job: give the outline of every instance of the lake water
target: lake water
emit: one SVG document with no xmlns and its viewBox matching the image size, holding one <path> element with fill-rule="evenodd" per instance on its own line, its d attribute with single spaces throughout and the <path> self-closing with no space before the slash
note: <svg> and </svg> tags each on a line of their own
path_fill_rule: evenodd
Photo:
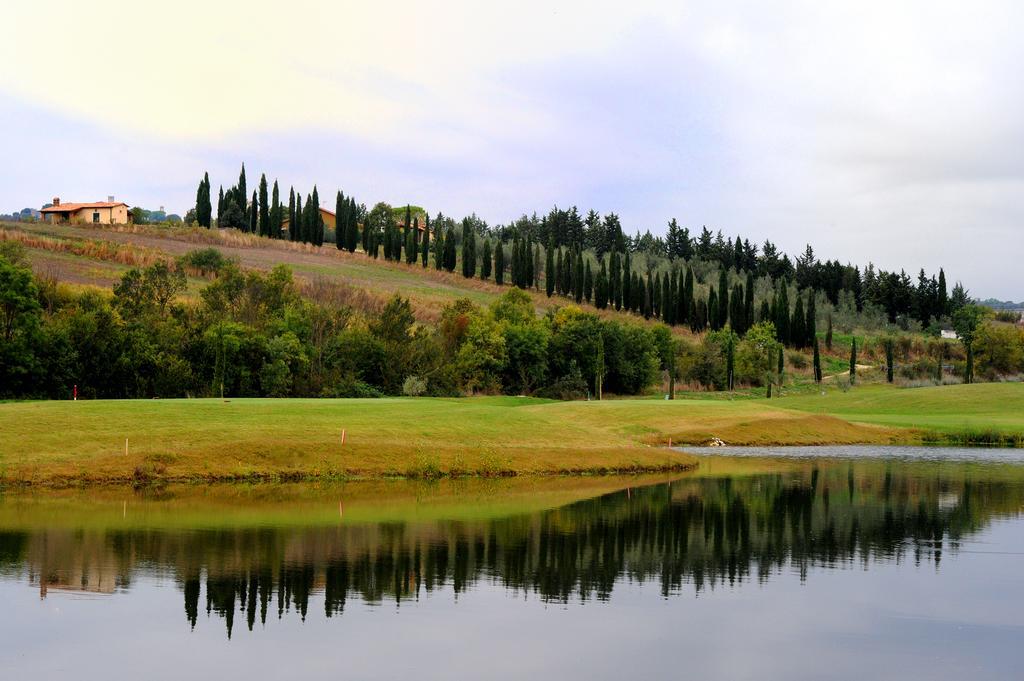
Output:
<svg viewBox="0 0 1024 681">
<path fill-rule="evenodd" d="M 965 456 L 876 456 L 870 451 L 764 452 L 705 457 L 699 471 L 674 478 L 614 478 L 193 488 L 8 493 L 0 499 L 0 679 L 587 679 L 1020 679 L 1024 673 L 1024 468 L 1015 452 L 997 450 Z"/>
</svg>

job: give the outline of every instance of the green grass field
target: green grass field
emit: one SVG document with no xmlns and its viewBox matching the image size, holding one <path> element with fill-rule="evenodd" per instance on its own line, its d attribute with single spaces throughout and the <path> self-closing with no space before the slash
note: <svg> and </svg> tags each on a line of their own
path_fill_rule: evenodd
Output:
<svg viewBox="0 0 1024 681">
<path fill-rule="evenodd" d="M 879 386 L 770 400 L 612 400 L 601 402 L 553 402 L 523 398 L 334 400 L 292 399 L 61 401 L 0 404 L 0 470 L 8 483 L 41 483 L 302 478 L 434 477 L 465 474 L 489 476 L 659 470 L 685 467 L 692 459 L 665 449 L 666 444 L 702 444 L 715 437 L 736 445 L 920 442 L 970 432 L 1024 433 L 1024 384 L 988 384 L 910 390 Z"/>
</svg>

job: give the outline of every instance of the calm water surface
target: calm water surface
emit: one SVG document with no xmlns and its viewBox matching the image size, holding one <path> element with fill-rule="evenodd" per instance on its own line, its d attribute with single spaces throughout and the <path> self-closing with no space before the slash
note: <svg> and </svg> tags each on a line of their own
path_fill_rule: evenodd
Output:
<svg viewBox="0 0 1024 681">
<path fill-rule="evenodd" d="M 708 456 L 698 472 L 672 479 L 347 484 L 338 487 L 180 488 L 157 491 L 97 490 L 0 497 L 0 679 L 398 679 L 642 679 L 1020 679 L 1024 674 L 1024 463 L 1004 450 L 966 456 L 875 456 L 863 449 L 780 455 L 767 449 L 741 457 Z"/>
</svg>

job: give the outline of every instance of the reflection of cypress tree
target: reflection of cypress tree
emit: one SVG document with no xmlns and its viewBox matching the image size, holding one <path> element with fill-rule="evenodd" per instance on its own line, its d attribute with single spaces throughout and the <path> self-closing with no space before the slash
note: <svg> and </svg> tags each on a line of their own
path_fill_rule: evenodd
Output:
<svg viewBox="0 0 1024 681">
<path fill-rule="evenodd" d="M 201 586 L 198 576 L 184 580 L 184 596 L 186 616 L 193 630 L 195 626 L 198 614 L 198 603 Z"/>
</svg>

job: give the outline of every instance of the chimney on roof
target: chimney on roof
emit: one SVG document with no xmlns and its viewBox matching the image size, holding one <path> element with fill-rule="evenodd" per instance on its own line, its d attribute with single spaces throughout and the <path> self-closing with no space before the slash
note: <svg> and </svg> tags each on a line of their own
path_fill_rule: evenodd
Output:
<svg viewBox="0 0 1024 681">
<path fill-rule="evenodd" d="M 60 204 L 60 198 L 58 197 L 53 197 L 52 204 L 54 206 L 59 206 Z"/>
<path fill-rule="evenodd" d="M 113 203 L 115 199 L 116 198 L 112 195 L 108 195 L 107 200 L 109 203 Z"/>
</svg>

